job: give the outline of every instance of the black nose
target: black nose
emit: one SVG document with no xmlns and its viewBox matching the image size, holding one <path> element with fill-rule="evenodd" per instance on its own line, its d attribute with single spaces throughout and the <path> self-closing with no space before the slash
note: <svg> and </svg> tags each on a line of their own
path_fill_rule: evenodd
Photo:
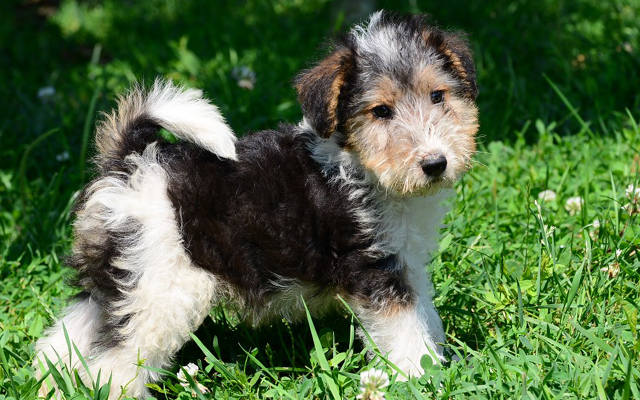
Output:
<svg viewBox="0 0 640 400">
<path fill-rule="evenodd" d="M 425 174 L 431 177 L 437 177 L 441 175 L 446 169 L 447 165 L 447 160 L 445 156 L 441 155 L 432 155 L 426 157 L 421 163 L 421 167 Z"/>
</svg>

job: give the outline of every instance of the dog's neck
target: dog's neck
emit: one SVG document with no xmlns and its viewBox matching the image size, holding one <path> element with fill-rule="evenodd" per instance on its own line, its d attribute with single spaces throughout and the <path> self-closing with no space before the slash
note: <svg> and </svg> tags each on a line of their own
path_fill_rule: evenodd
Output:
<svg viewBox="0 0 640 400">
<path fill-rule="evenodd" d="M 401 195 L 383 187 L 372 173 L 363 167 L 357 155 L 345 149 L 341 145 L 344 141 L 344 135 L 337 131 L 328 138 L 319 137 L 307 121 L 303 120 L 299 126 L 299 134 L 307 136 L 310 155 L 320 166 L 323 173 L 331 183 L 339 185 L 349 192 L 348 196 L 355 206 L 354 212 L 365 230 L 374 238 L 370 251 L 385 255 L 394 254 L 401 255 L 405 264 L 424 264 L 429 261 L 429 254 L 436 250 L 434 246 L 440 233 L 444 216 L 450 208 L 448 199 L 453 196 L 454 191 L 450 189 L 443 189 L 427 195 Z"/>
</svg>

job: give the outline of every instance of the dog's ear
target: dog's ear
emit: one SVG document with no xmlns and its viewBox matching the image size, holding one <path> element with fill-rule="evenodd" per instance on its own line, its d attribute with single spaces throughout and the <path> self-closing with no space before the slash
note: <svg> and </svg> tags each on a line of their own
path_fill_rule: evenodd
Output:
<svg viewBox="0 0 640 400">
<path fill-rule="evenodd" d="M 469 47 L 468 42 L 463 33 L 435 31 L 437 32 L 425 32 L 424 36 L 429 44 L 437 49 L 438 52 L 444 56 L 445 63 L 444 68 L 452 73 L 465 84 L 463 92 L 464 97 L 474 100 L 478 97 L 478 88 L 476 78 L 476 70 L 474 65 L 472 52 Z"/>
<path fill-rule="evenodd" d="M 345 84 L 348 75 L 354 65 L 354 57 L 351 50 L 345 47 L 337 49 L 311 69 L 300 72 L 295 81 L 295 87 L 298 93 L 298 98 L 305 116 L 317 133 L 323 137 L 328 137 L 337 129 L 339 121 L 338 105 L 340 94 Z"/>
</svg>

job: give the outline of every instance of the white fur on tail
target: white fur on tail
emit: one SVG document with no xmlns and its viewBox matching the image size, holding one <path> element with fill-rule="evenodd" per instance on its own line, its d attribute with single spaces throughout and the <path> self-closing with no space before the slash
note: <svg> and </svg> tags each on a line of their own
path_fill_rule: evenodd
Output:
<svg viewBox="0 0 640 400">
<path fill-rule="evenodd" d="M 217 108 L 202 97 L 202 91 L 195 89 L 185 89 L 173 86 L 169 81 L 156 80 L 152 90 L 148 95 L 146 103 L 148 107 L 147 111 L 152 118 L 157 121 L 165 128 L 180 138 L 194 143 L 224 158 L 236 159 L 235 146 L 236 136 L 227 124 Z"/>
<path fill-rule="evenodd" d="M 167 80 L 157 79 L 150 91 L 146 91 L 140 87 L 133 88 L 126 96 L 119 98 L 117 112 L 106 115 L 105 120 L 99 125 L 96 137 L 96 144 L 100 153 L 108 156 L 115 153 L 123 136 L 127 134 L 127 130 L 136 119 L 146 116 L 181 139 L 195 144 L 214 153 L 220 157 L 236 160 L 235 142 L 237 138 L 220 113 L 218 108 L 202 97 L 202 91 L 195 89 L 188 89 L 178 86 Z"/>
</svg>

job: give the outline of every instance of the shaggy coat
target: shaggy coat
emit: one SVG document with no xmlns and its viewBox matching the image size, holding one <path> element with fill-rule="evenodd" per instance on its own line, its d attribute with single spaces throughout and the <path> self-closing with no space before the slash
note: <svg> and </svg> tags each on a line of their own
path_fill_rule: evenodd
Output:
<svg viewBox="0 0 640 400">
<path fill-rule="evenodd" d="M 149 394 L 145 384 L 158 379 L 160 375 L 139 365 L 164 369 L 215 304 L 223 300 L 236 302 L 248 321 L 258 324 L 276 315 L 294 319 L 304 311 L 303 302 L 316 314 L 339 303 L 339 297 L 348 302 L 379 349 L 405 374 L 421 375 L 420 358 L 426 354 L 441 360 L 444 337 L 441 321 L 432 303 L 433 290 L 426 267 L 437 241 L 451 186 L 470 166 L 477 124 L 475 69 L 464 37 L 429 26 L 424 16 L 400 17 L 381 11 L 334 43 L 330 54 L 295 80 L 304 115 L 303 122 L 249 135 L 238 141 L 217 110 L 199 92 L 158 80 L 150 91 L 138 87 L 119 100 L 118 110 L 105 117 L 96 136 L 98 176 L 83 190 L 76 207 L 75 242 L 69 265 L 77 271 L 75 283 L 82 291 L 62 317 L 36 345 L 41 364 L 45 358 L 78 368 L 81 379 L 95 379 L 97 373 L 112 377 L 112 399 L 122 394 L 142 398 Z M 89 362 L 86 371 L 68 351 L 64 330 Z M 163 127 L 181 140 L 171 144 L 157 134 Z"/>
</svg>

